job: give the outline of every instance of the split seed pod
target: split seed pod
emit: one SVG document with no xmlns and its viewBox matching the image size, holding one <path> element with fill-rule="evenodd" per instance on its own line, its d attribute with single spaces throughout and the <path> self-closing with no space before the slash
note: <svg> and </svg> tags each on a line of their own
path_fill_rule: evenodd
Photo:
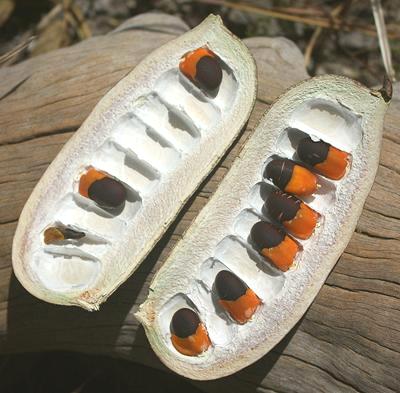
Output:
<svg viewBox="0 0 400 393">
<path fill-rule="evenodd" d="M 32 193 L 21 214 L 13 245 L 13 264 L 16 275 L 25 288 L 34 295 L 51 303 L 79 306 L 89 310 L 96 310 L 122 282 L 129 277 L 162 235 L 187 200 L 229 147 L 247 120 L 255 100 L 256 86 L 255 62 L 245 45 L 224 27 L 219 17 L 210 16 L 198 27 L 153 52 L 111 90 L 98 104 L 88 118 L 51 164 Z M 86 235 L 80 239 L 66 238 L 46 244 L 43 234 L 51 227 L 71 228 Z M 191 79 L 185 72 L 184 62 L 197 66 L 197 71 Z M 187 57 L 191 53 L 197 53 L 197 59 Z M 53 231 L 53 236 L 60 238 L 64 235 Z"/>
<path fill-rule="evenodd" d="M 384 115 L 388 106 L 389 91 L 373 91 L 347 78 L 336 76 L 323 76 L 308 80 L 290 89 L 278 99 L 264 116 L 217 190 L 153 279 L 148 297 L 136 314 L 143 325 L 150 343 L 156 353 L 167 366 L 178 373 L 193 379 L 212 379 L 231 374 L 249 365 L 264 355 L 282 339 L 301 317 L 313 300 L 350 239 L 375 176 L 378 165 Z M 277 269 L 270 256 L 262 254 L 264 241 L 273 246 L 267 227 L 279 224 L 276 218 L 270 216 L 264 204 L 277 189 L 264 175 L 267 164 L 278 157 L 299 162 L 295 146 L 309 135 L 351 155 L 351 164 L 346 173 L 339 181 L 331 181 L 314 172 L 319 186 L 311 196 L 296 197 L 320 215 L 318 223 L 307 240 L 295 239 L 300 248 L 287 272 Z M 170 343 L 168 325 L 172 317 L 172 310 L 186 305 L 195 307 L 208 332 L 211 344 L 207 351 L 196 357 L 189 357 L 178 353 Z M 214 285 L 215 277 L 220 270 L 229 270 L 253 290 L 261 302 L 250 320 L 243 324 L 238 323 L 221 311 Z M 262 234 L 259 238 L 251 230 L 257 224 L 256 230 Z M 285 236 L 285 228 L 282 224 L 279 234 Z"/>
</svg>

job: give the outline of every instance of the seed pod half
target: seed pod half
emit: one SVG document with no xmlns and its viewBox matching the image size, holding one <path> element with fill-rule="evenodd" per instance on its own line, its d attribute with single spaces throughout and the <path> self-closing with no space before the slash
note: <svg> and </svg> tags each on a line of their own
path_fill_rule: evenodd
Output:
<svg viewBox="0 0 400 393">
<path fill-rule="evenodd" d="M 222 80 L 222 67 L 219 58 L 212 51 L 205 47 L 202 47 L 188 53 L 182 58 L 179 67 L 181 72 L 194 83 L 202 89 L 208 91 L 217 89 L 220 85 Z"/>
<path fill-rule="evenodd" d="M 196 313 L 192 310 L 188 308 L 182 308 L 174 313 L 171 323 L 171 341 L 176 350 L 181 353 L 188 356 L 196 356 L 206 351 L 211 345 L 211 343 L 206 328 Z"/>
<path fill-rule="evenodd" d="M 271 180 L 277 187 L 286 192 L 301 196 L 308 196 L 313 194 L 317 189 L 317 176 L 304 167 L 288 159 L 282 159 L 278 158 L 270 161 L 267 165 L 264 174 L 265 177 Z"/>
<path fill-rule="evenodd" d="M 283 225 L 291 234 L 300 239 L 308 239 L 313 233 L 318 221 L 320 215 L 314 210 L 308 206 L 302 201 L 291 195 L 283 193 L 279 191 L 275 191 L 270 194 L 265 204 L 265 205 L 270 216 L 277 221 L 281 222 Z"/>
<path fill-rule="evenodd" d="M 310 305 L 350 239 L 375 176 L 378 165 L 384 115 L 388 107 L 387 93 L 371 90 L 347 78 L 336 76 L 324 76 L 310 79 L 294 87 L 281 96 L 263 116 L 234 163 L 207 204 L 199 214 L 153 279 L 148 296 L 136 315 L 143 325 L 152 348 L 164 363 L 173 370 L 189 378 L 209 380 L 231 374 L 249 365 L 264 355 L 278 343 L 298 321 Z M 275 190 L 262 175 L 266 162 L 275 156 L 291 159 L 296 156 L 295 145 L 292 141 L 304 138 L 304 133 L 315 136 L 351 154 L 352 164 L 344 178 L 339 182 L 319 178 L 320 186 L 311 197 L 307 197 L 306 204 L 322 216 L 312 236 L 306 240 L 295 240 L 302 250 L 295 257 L 296 267 L 285 272 L 273 268 L 259 252 L 265 249 L 270 250 L 282 244 L 285 235 L 283 231 L 274 231 L 271 237 L 266 236 L 272 230 L 266 230 L 267 224 L 259 221 L 272 218 L 264 207 L 269 195 Z M 182 293 L 201 311 L 213 347 L 202 356 L 182 359 L 170 345 L 168 328 L 163 318 L 169 303 Z M 221 268 L 230 270 L 256 293 L 262 303 L 256 310 L 248 324 L 227 323 L 225 315 L 221 313 L 209 284 Z"/>
<path fill-rule="evenodd" d="M 309 136 L 300 141 L 297 147 L 297 154 L 302 161 L 312 166 L 320 173 L 330 179 L 339 180 L 345 175 L 349 162 L 349 154 L 323 141 L 313 141 Z"/>
<path fill-rule="evenodd" d="M 221 270 L 217 275 L 215 279 L 215 285 L 219 300 L 220 305 L 224 308 L 235 321 L 241 324 L 246 323 L 253 315 L 261 303 L 261 301 L 251 288 L 250 288 L 234 274 L 227 270 Z"/>
<path fill-rule="evenodd" d="M 25 288 L 36 297 L 52 303 L 77 306 L 94 311 L 132 274 L 163 234 L 189 198 L 224 154 L 248 119 L 255 100 L 256 86 L 256 69 L 254 60 L 246 46 L 226 29 L 218 16 L 210 15 L 205 21 L 195 28 L 151 53 L 103 97 L 83 124 L 54 160 L 36 186 L 21 214 L 13 245 L 13 265 L 16 276 Z M 43 232 L 55 223 L 74 228 L 87 234 L 80 242 L 56 242 L 49 245 L 44 242 Z M 189 75 L 191 67 L 196 71 Z"/>
<path fill-rule="evenodd" d="M 270 260 L 280 271 L 287 271 L 292 266 L 295 258 L 299 250 L 299 245 L 289 236 L 282 230 L 281 230 L 272 224 L 267 222 L 259 221 L 252 227 L 250 236 L 260 253 Z"/>
</svg>

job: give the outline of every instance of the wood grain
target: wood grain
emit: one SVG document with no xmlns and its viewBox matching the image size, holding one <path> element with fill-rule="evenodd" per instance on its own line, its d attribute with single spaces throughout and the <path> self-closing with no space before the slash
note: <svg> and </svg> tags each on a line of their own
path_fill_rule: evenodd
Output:
<svg viewBox="0 0 400 393">
<path fill-rule="evenodd" d="M 282 38 L 254 38 L 246 40 L 257 61 L 259 78 L 258 99 L 247 127 L 227 154 L 186 205 L 177 219 L 134 275 L 124 283 L 98 312 L 91 313 L 78 309 L 51 305 L 38 300 L 27 293 L 11 273 L 11 242 L 20 211 L 34 186 L 48 165 L 102 96 L 148 53 L 188 29 L 178 18 L 152 14 L 137 17 L 128 21 L 115 32 L 106 36 L 92 38 L 72 47 L 61 49 L 0 71 L 0 353 L 11 353 L 60 349 L 117 356 L 156 368 L 165 369 L 152 352 L 143 330 L 132 315 L 146 296 L 152 276 L 215 190 L 262 114 L 276 97 L 292 84 L 307 78 L 301 53 L 293 43 Z M 196 387 L 206 392 L 400 392 L 400 159 L 400 101 L 395 98 L 386 117 L 382 153 L 378 174 L 351 242 L 305 316 L 275 349 L 253 365 L 232 376 L 215 381 L 195 383 Z"/>
</svg>

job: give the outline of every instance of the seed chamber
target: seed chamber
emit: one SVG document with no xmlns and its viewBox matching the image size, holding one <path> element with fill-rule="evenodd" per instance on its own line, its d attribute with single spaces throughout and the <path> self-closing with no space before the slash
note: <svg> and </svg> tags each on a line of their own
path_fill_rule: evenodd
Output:
<svg viewBox="0 0 400 393">
<path fill-rule="evenodd" d="M 360 125 L 361 116 L 351 111 L 337 99 L 336 102 L 315 98 L 317 99 L 308 100 L 298 107 L 291 117 L 290 121 L 291 127 L 309 135 L 311 138 L 320 139 L 345 152 L 351 152 L 358 146 L 362 139 L 362 129 Z"/>
<path fill-rule="evenodd" d="M 60 248 L 52 247 L 46 247 L 45 249 L 37 250 L 33 256 L 33 262 L 38 279 L 48 288 L 55 291 L 83 290 L 89 287 L 94 283 L 100 272 L 101 264 L 99 260 L 88 254 L 74 247 L 64 247 Z"/>
</svg>

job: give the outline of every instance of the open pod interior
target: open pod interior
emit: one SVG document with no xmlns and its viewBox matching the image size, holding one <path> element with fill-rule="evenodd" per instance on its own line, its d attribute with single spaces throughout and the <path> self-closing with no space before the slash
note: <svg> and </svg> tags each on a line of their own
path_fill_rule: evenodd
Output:
<svg viewBox="0 0 400 393">
<path fill-rule="evenodd" d="M 388 105 L 387 92 L 373 91 L 347 78 L 336 76 L 323 76 L 308 80 L 290 89 L 277 100 L 263 117 L 238 158 L 211 199 L 153 279 L 148 297 L 136 315 L 143 325 L 153 349 L 167 366 L 178 373 L 193 379 L 213 379 L 234 373 L 260 358 L 279 342 L 301 317 L 311 303 L 350 239 L 375 176 L 379 159 L 383 120 Z M 340 180 L 332 180 L 321 175 L 309 165 L 303 165 L 316 176 L 318 187 L 310 196 L 298 197 L 318 214 L 318 220 L 311 236 L 306 239 L 293 238 L 299 249 L 289 270 L 280 269 L 260 252 L 251 235 L 254 224 L 260 221 L 271 222 L 278 226 L 265 207 L 269 196 L 278 188 L 265 176 L 266 166 L 277 157 L 299 161 L 297 146 L 306 136 L 315 141 L 321 140 L 348 154 L 346 171 Z M 216 287 L 216 278 L 221 269 L 231 272 L 255 293 L 259 302 L 245 322 L 238 323 L 227 308 L 221 307 L 221 294 Z M 210 342 L 196 354 L 186 355 L 172 342 L 177 330 L 171 323 L 174 313 L 181 308 L 189 308 L 197 314 L 201 325 L 207 330 Z"/>
<path fill-rule="evenodd" d="M 148 253 L 190 196 L 228 148 L 247 120 L 255 100 L 256 86 L 256 72 L 254 60 L 246 47 L 223 26 L 219 17 L 211 15 L 198 27 L 153 52 L 111 90 L 98 104 L 88 118 L 51 164 L 33 191 L 21 214 L 13 245 L 13 266 L 17 277 L 27 290 L 37 297 L 52 303 L 80 306 L 93 311 L 131 274 Z M 217 67 L 219 78 L 210 88 L 182 71 L 181 64 L 192 51 L 200 50 L 211 51 L 212 56 L 203 56 L 196 64 L 200 79 L 199 63 L 206 58 L 206 70 L 202 72 L 209 78 L 208 67 Z"/>
</svg>

